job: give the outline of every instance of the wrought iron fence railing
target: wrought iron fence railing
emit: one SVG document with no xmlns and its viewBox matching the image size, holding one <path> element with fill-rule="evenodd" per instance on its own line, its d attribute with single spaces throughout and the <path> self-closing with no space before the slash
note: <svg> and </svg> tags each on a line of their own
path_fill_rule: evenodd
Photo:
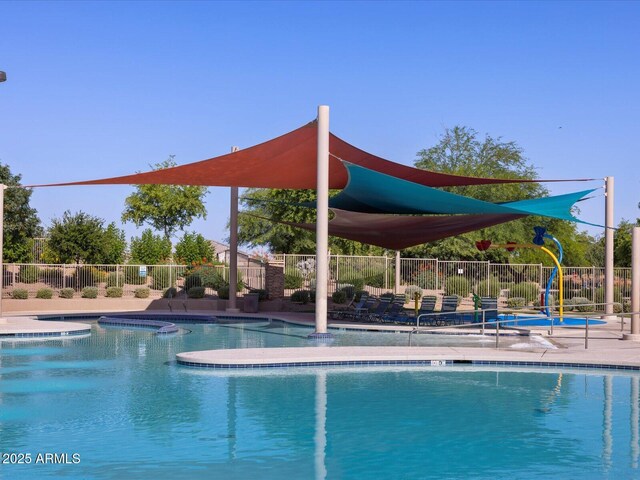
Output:
<svg viewBox="0 0 640 480">
<path fill-rule="evenodd" d="M 329 294 L 348 286 L 377 295 L 389 292 L 403 293 L 409 287 L 421 290 L 423 295 L 458 294 L 469 302 L 472 293 L 482 296 L 499 297 L 503 303 L 514 297 L 524 297 L 528 304 L 540 298 L 554 269 L 538 264 L 497 264 L 479 261 L 443 261 L 436 259 L 401 258 L 397 266 L 394 258 L 382 256 L 361 256 L 329 255 Z M 148 288 L 151 297 L 159 297 L 170 285 L 180 289 L 185 287 L 185 277 L 193 270 L 183 265 L 85 265 L 51 264 L 4 264 L 3 295 L 8 298 L 16 290 L 26 291 L 28 297 L 36 297 L 40 290 L 51 290 L 54 296 L 59 296 L 61 290 L 72 291 L 74 296 L 79 296 L 85 287 L 97 287 L 99 296 L 106 296 L 108 287 L 122 288 L 122 297 L 134 296 L 138 288 Z M 564 299 L 568 300 L 578 297 L 593 303 L 604 303 L 604 267 L 564 267 Z M 284 265 L 284 279 L 285 295 L 290 295 L 297 290 L 315 290 L 315 255 L 286 255 L 271 259 Z M 219 287 L 229 282 L 229 266 L 201 266 L 202 285 L 208 294 L 216 293 Z M 251 289 L 266 289 L 264 266 L 239 266 L 239 278 L 242 282 L 241 293 Z M 614 301 L 622 304 L 631 294 L 631 268 L 615 268 L 614 273 Z M 557 275 L 551 286 L 551 292 L 557 301 L 559 281 Z"/>
<path fill-rule="evenodd" d="M 95 289 L 96 296 L 111 296 L 124 297 L 143 296 L 161 297 L 169 287 L 174 287 L 178 291 L 185 288 L 185 279 L 195 269 L 184 265 L 143 265 L 45 264 L 4 264 L 3 273 L 3 297 L 15 297 L 16 290 L 20 292 L 19 297 L 78 297 L 87 294 L 87 288 Z M 205 292 L 211 294 L 216 293 L 221 286 L 228 285 L 230 267 L 222 265 L 197 267 L 200 279 L 197 285 L 205 287 Z M 245 292 L 249 289 L 263 289 L 265 285 L 264 267 L 240 266 L 238 270 L 238 278 L 241 283 L 239 293 Z M 112 287 L 119 289 L 111 294 L 107 291 Z M 140 289 L 149 289 L 141 293 Z"/>
</svg>

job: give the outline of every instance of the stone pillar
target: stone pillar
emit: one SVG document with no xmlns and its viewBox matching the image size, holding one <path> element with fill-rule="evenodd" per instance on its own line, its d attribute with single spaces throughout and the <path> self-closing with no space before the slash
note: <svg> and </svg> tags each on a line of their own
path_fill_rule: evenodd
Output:
<svg viewBox="0 0 640 480">
<path fill-rule="evenodd" d="M 265 289 L 267 290 L 270 299 L 279 299 L 284 298 L 284 288 L 285 284 L 284 279 L 284 262 L 280 263 L 272 263 L 265 263 Z"/>
</svg>

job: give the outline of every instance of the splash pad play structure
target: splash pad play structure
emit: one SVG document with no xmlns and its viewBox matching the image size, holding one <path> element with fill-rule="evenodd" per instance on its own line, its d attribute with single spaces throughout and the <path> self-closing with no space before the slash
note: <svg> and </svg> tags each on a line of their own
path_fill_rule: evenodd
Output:
<svg viewBox="0 0 640 480">
<path fill-rule="evenodd" d="M 481 251 L 485 251 L 491 248 L 504 248 L 511 253 L 517 248 L 531 248 L 538 249 L 546 253 L 553 261 L 555 266 L 545 288 L 544 303 L 540 306 L 543 307 L 547 318 L 541 317 L 540 318 L 534 317 L 530 318 L 531 321 L 541 321 L 546 320 L 547 323 L 541 323 L 538 325 L 551 325 L 564 324 L 564 292 L 563 287 L 564 281 L 563 272 L 561 264 L 563 256 L 563 251 L 561 243 L 553 236 L 547 233 L 544 227 L 534 227 L 534 236 L 532 244 L 517 244 L 513 242 L 508 242 L 505 244 L 493 244 L 488 240 L 483 240 L 476 242 L 476 247 Z M 549 304 L 550 292 L 556 274 L 558 274 L 559 284 L 559 317 L 552 318 Z M 559 253 L 557 256 L 544 246 L 545 238 L 552 240 L 557 246 Z M 532 322 L 528 325 L 534 325 Z"/>
</svg>

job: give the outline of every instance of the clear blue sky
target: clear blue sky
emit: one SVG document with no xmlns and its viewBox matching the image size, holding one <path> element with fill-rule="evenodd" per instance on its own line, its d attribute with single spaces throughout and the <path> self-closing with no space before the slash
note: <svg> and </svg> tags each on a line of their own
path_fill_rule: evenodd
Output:
<svg viewBox="0 0 640 480">
<path fill-rule="evenodd" d="M 8 81 L 0 85 L 0 161 L 22 176 L 25 185 L 90 179 L 139 172 L 173 154 L 180 165 L 229 152 L 232 144 L 245 148 L 286 132 L 314 119 L 319 103 L 331 106 L 331 131 L 360 148 L 400 163 L 413 164 L 417 150 L 436 144 L 445 127 L 461 125 L 519 144 L 542 178 L 616 177 L 616 221 L 639 217 L 640 185 L 640 3 L 636 2 L 419 2 L 45 2 L 0 2 L 0 70 L 7 71 Z M 67 209 L 83 211 L 118 223 L 130 187 L 101 186 L 36 189 L 31 199 L 45 227 Z M 227 188 L 212 188 L 207 198 L 208 220 L 195 222 L 191 228 L 213 239 L 225 239 L 229 205 Z M 581 203 L 582 219 L 602 224 L 605 200 L 600 197 Z M 585 188 L 584 184 L 548 185 L 554 194 Z M 141 232 L 130 224 L 124 226 L 128 238 Z"/>
</svg>

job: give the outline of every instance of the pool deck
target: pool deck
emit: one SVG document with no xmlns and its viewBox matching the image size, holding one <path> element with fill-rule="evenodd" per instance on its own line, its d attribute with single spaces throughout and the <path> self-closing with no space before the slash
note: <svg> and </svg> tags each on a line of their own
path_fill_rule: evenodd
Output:
<svg viewBox="0 0 640 480">
<path fill-rule="evenodd" d="M 186 365 L 216 368 L 249 368 L 286 367 L 345 364 L 349 365 L 386 364 L 430 364 L 437 365 L 441 362 L 513 363 L 530 362 L 535 365 L 607 367 L 616 366 L 627 368 L 640 369 L 640 342 L 622 339 L 619 319 L 614 319 L 603 325 L 590 327 L 588 349 L 585 349 L 584 327 L 554 327 L 554 335 L 549 335 L 549 327 L 528 328 L 534 334 L 540 335 L 557 348 L 495 348 L 493 341 L 485 347 L 462 348 L 456 347 L 378 346 L 374 347 L 330 347 L 321 343 L 316 346 L 296 348 L 262 348 L 213 350 L 177 353 L 177 361 Z M 0 318 L 0 336 L 16 333 L 45 337 L 47 332 L 61 336 L 68 332 L 90 329 L 86 323 L 72 323 L 68 321 L 38 321 L 33 316 Z M 314 318 L 312 314 L 266 312 L 257 314 L 237 313 L 240 318 L 273 319 L 308 326 L 314 325 Z M 340 329 L 410 332 L 412 327 L 392 325 L 364 324 L 329 321 L 329 331 Z M 199 312 L 231 320 L 235 315 L 219 311 Z M 134 313 L 148 313 L 159 319 L 171 317 L 171 313 L 138 311 Z M 459 333 L 459 329 L 439 329 L 438 333 Z M 628 318 L 625 323 L 625 333 L 629 330 Z M 479 329 L 468 331 L 477 334 Z"/>
<path fill-rule="evenodd" d="M 29 338 L 52 337 L 63 337 L 71 335 L 79 335 L 90 334 L 91 326 L 85 323 L 75 323 L 63 321 L 48 321 L 44 322 L 31 317 L 2 317 L 0 320 L 0 338 Z"/>
</svg>

